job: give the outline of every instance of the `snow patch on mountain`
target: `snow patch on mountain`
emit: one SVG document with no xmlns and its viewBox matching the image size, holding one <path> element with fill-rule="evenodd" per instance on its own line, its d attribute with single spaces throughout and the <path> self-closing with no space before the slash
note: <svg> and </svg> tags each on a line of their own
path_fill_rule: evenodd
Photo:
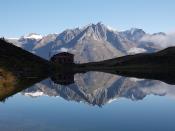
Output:
<svg viewBox="0 0 175 131">
<path fill-rule="evenodd" d="M 146 50 L 142 48 L 134 47 L 128 50 L 129 55 L 130 54 L 133 54 L 142 53 L 146 52 Z"/>
<path fill-rule="evenodd" d="M 144 81 L 146 79 L 134 78 L 136 77 L 132 77 L 128 79 L 131 81 L 136 82 Z"/>
<path fill-rule="evenodd" d="M 42 35 L 32 33 L 26 36 L 23 37 L 26 39 L 34 39 L 38 40 L 43 38 Z"/>
<path fill-rule="evenodd" d="M 109 104 L 119 99 L 119 97 L 111 99 L 107 102 Z"/>
<path fill-rule="evenodd" d="M 106 26 L 108 30 L 116 32 L 114 31 L 117 31 L 117 29 L 115 29 L 115 28 L 108 25 Z"/>
<path fill-rule="evenodd" d="M 43 92 L 37 91 L 35 92 L 30 92 L 24 93 L 25 96 L 36 97 L 43 96 L 45 94 Z"/>
<path fill-rule="evenodd" d="M 68 48 L 66 48 L 62 47 L 60 50 L 60 52 L 68 52 Z"/>
</svg>

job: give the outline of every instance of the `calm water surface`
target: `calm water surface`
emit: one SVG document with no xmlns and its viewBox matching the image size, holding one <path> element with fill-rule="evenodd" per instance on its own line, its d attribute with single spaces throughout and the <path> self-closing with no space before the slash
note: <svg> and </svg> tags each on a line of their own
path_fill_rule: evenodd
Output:
<svg viewBox="0 0 175 131">
<path fill-rule="evenodd" d="M 99 72 L 90 72 L 85 74 L 77 74 L 74 78 L 76 83 L 69 85 L 61 85 L 53 83 L 50 79 L 44 80 L 25 90 L 20 92 L 0 103 L 0 130 L 5 131 L 99 131 L 157 131 L 171 131 L 175 130 L 175 123 L 174 125 L 175 117 L 175 86 L 154 80 L 148 80 L 132 78 L 128 78 Z"/>
</svg>

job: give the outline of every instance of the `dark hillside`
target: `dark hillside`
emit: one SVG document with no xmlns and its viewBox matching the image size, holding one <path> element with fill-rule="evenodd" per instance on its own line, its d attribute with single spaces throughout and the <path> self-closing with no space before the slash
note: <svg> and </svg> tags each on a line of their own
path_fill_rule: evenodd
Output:
<svg viewBox="0 0 175 131">
<path fill-rule="evenodd" d="M 20 48 L 15 46 L 12 44 L 2 39 L 0 39 L 0 69 L 3 69 L 12 72 L 15 76 L 22 77 L 35 77 L 39 76 L 46 75 L 49 73 L 49 61 L 43 59 L 35 55 Z"/>
</svg>

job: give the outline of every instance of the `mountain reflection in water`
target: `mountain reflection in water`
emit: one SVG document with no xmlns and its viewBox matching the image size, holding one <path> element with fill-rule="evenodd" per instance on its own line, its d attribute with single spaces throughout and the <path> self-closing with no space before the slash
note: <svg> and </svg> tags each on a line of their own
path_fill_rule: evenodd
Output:
<svg viewBox="0 0 175 131">
<path fill-rule="evenodd" d="M 39 83 L 38 83 L 22 92 L 23 95 L 34 97 L 42 95 L 53 96 L 59 96 L 69 101 L 83 102 L 92 105 L 96 105 L 101 106 L 112 101 L 123 97 L 126 98 L 133 100 L 141 100 L 148 95 L 152 94 L 153 95 L 157 95 L 161 96 L 168 95 L 175 95 L 175 86 L 173 85 L 169 85 L 163 82 L 155 80 L 151 80 L 132 78 L 124 77 L 106 73 L 98 72 L 89 72 L 85 74 L 76 74 L 74 80 L 75 78 L 75 83 L 68 85 L 62 85 L 54 83 L 51 79 L 47 79 Z"/>
<path fill-rule="evenodd" d="M 111 102 L 112 101 L 123 97 L 126 98 L 133 100 L 141 100 L 150 94 L 155 95 L 163 96 L 167 95 L 174 96 L 175 94 L 175 86 L 173 85 L 169 85 L 163 82 L 157 80 L 137 79 L 139 78 L 129 77 L 124 77 L 117 75 L 107 73 L 99 72 L 86 72 L 88 73 L 80 74 L 75 74 L 74 78 L 73 80 L 71 74 L 68 74 L 57 76 L 57 78 L 48 78 L 40 82 L 39 82 L 41 79 L 30 81 L 29 84 L 25 81 L 21 87 L 19 89 L 19 85 L 8 90 L 2 90 L 4 89 L 0 87 L 1 93 L 0 92 L 1 100 L 5 100 L 8 97 L 18 92 L 26 96 L 30 96 L 34 98 L 45 95 L 50 96 L 59 96 L 69 101 L 83 102 L 88 104 L 93 105 L 101 106 Z M 31 87 L 32 83 L 32 81 L 34 85 Z"/>
</svg>

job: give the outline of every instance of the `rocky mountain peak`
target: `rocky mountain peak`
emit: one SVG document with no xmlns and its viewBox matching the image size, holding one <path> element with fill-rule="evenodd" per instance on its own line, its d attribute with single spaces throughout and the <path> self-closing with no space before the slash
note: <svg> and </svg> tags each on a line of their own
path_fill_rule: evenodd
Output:
<svg viewBox="0 0 175 131">
<path fill-rule="evenodd" d="M 88 39 L 91 38 L 89 39 L 93 38 L 95 40 L 106 40 L 106 35 L 108 30 L 109 32 L 109 30 L 105 25 L 100 22 L 96 24 L 91 24 L 85 27 L 84 30 L 85 36 L 84 34 L 85 39 Z"/>
<path fill-rule="evenodd" d="M 121 32 L 122 36 L 123 34 L 125 38 L 126 37 L 130 40 L 135 42 L 140 40 L 146 33 L 141 29 L 135 28 L 130 28 L 132 29 Z"/>
</svg>

